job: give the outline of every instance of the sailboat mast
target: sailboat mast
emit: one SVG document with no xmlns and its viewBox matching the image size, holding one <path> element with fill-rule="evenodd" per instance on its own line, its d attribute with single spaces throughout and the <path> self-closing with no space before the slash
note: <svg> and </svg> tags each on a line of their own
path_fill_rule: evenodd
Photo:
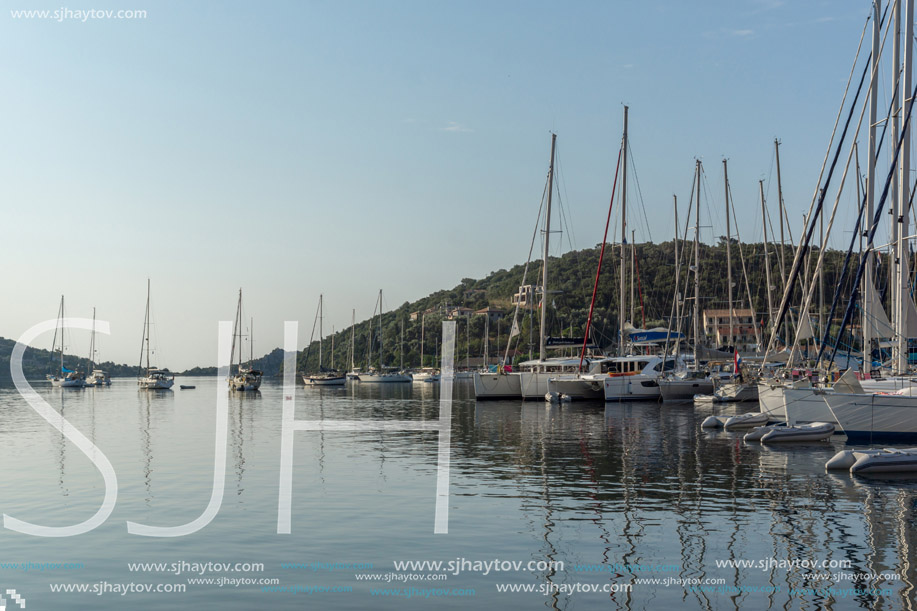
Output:
<svg viewBox="0 0 917 611">
<path fill-rule="evenodd" d="M 383 306 L 382 293 L 382 289 L 380 289 L 379 294 L 379 316 L 378 320 L 379 326 L 379 336 L 380 342 L 379 357 L 380 369 L 384 366 L 383 359 L 383 342 L 382 319 L 382 310 Z"/>
<path fill-rule="evenodd" d="M 546 356 L 546 345 L 545 334 L 548 288 L 548 264 L 550 233 L 551 207 L 552 201 L 556 134 L 552 134 L 550 161 L 548 179 L 548 189 L 544 230 L 544 244 L 542 274 L 542 295 L 540 321 L 540 345 L 539 356 L 540 360 L 544 360 Z"/>
<path fill-rule="evenodd" d="M 425 318 L 425 313 L 422 313 L 421 335 L 420 352 L 420 367 L 423 368 L 424 366 L 424 334 L 425 324 L 424 326 Z"/>
<path fill-rule="evenodd" d="M 626 323 L 625 294 L 626 259 L 625 255 L 626 233 L 626 202 L 628 135 L 628 107 L 624 105 L 624 124 L 622 142 L 622 156 L 623 160 L 622 171 L 621 214 L 621 246 L 620 271 L 619 316 L 619 356 L 625 356 L 624 328 Z"/>
<path fill-rule="evenodd" d="M 870 81 L 867 162 L 867 174 L 865 216 L 863 230 L 867 236 L 865 270 L 865 276 L 867 280 L 864 284 L 863 315 L 863 373 L 871 371 L 873 327 L 871 304 L 876 301 L 872 295 L 875 290 L 875 279 L 872 232 L 875 200 L 875 169 L 878 78 L 877 79 L 881 30 L 880 23 L 881 0 L 874 0 L 874 7 L 872 41 L 872 77 Z"/>
<path fill-rule="evenodd" d="M 63 361 L 64 339 L 64 297 L 63 294 L 61 299 L 60 316 L 61 332 L 60 355 L 60 370 L 59 375 L 63 378 Z"/>
<path fill-rule="evenodd" d="M 729 199 L 729 186 L 728 177 L 727 160 L 723 158 L 724 181 L 726 212 L 726 242 L 727 264 L 727 285 L 729 320 L 729 341 L 728 345 L 734 346 L 734 327 L 733 290 L 731 256 L 731 221 Z"/>
<path fill-rule="evenodd" d="M 401 321 L 401 329 L 399 351 L 399 370 L 403 371 L 404 367 L 403 366 L 403 353 L 404 331 L 404 319 L 402 314 Z"/>
<path fill-rule="evenodd" d="M 630 315 L 631 323 L 634 324 L 635 319 L 635 302 L 636 304 L 634 289 L 635 291 L 635 279 L 636 275 L 635 270 L 635 257 L 636 255 L 634 239 L 635 241 L 635 231 L 631 229 L 631 253 L 630 288 Z"/>
<path fill-rule="evenodd" d="M 335 332 L 333 327 L 331 339 L 332 343 L 331 348 L 331 359 L 330 366 L 332 371 L 335 371 L 334 362 L 334 339 Z"/>
<path fill-rule="evenodd" d="M 763 180 L 759 180 L 759 188 L 761 204 L 764 235 L 764 258 L 766 282 L 767 288 L 766 293 L 767 297 L 768 313 L 767 320 L 770 325 L 773 314 L 773 303 L 771 286 L 771 280 L 769 258 L 769 249 L 767 229 L 767 218 L 763 186 Z"/>
<path fill-rule="evenodd" d="M 700 339 L 699 320 L 699 311 L 700 307 L 699 298 L 699 228 L 701 184 L 701 162 L 698 158 L 696 161 L 696 184 L 695 215 L 696 219 L 695 228 L 694 253 L 694 307 L 693 322 L 694 344 L 694 358 L 696 364 L 697 362 L 697 350 Z"/>
<path fill-rule="evenodd" d="M 354 362 L 355 344 L 355 309 L 352 309 L 351 346 L 351 373 L 355 370 Z"/>
<path fill-rule="evenodd" d="M 899 194 L 900 202 L 898 214 L 892 220 L 899 225 L 897 232 L 898 238 L 896 257 L 898 262 L 896 283 L 897 287 L 897 317 L 898 327 L 897 350 L 897 371 L 904 374 L 908 368 L 908 336 L 911 335 L 909 327 L 912 322 L 909 315 L 913 308 L 908 287 L 909 281 L 909 242 L 907 238 L 909 231 L 910 150 L 911 131 L 909 126 L 904 126 L 899 164 Z M 904 31 L 901 35 L 904 41 L 903 78 L 903 87 L 899 87 L 902 111 L 911 87 L 912 81 L 914 0 L 908 0 L 905 6 L 904 22 Z M 904 121 L 899 111 L 899 121 Z"/>
<path fill-rule="evenodd" d="M 254 359 L 253 358 L 253 316 L 250 320 L 250 327 L 249 331 L 250 339 L 250 359 L 249 368 L 253 368 Z"/>
<path fill-rule="evenodd" d="M 319 351 L 319 372 L 323 371 L 322 370 L 323 356 L 322 350 L 323 344 L 323 326 L 322 328 L 323 313 L 322 304 L 323 300 L 323 296 L 321 293 L 318 308 L 320 344 Z"/>
<path fill-rule="evenodd" d="M 678 248 L 679 225 L 678 214 L 677 195 L 673 194 L 673 201 L 675 228 L 674 248 L 675 264 L 675 302 L 674 307 L 677 324 L 676 330 L 679 334 L 675 340 L 674 355 L 677 357 L 679 353 L 680 335 L 681 329 L 681 305 L 682 301 L 680 297 L 680 264 Z M 669 328 L 671 331 L 672 321 L 669 321 Z"/>
<path fill-rule="evenodd" d="M 92 327 L 91 331 L 90 352 L 89 356 L 90 364 L 90 372 L 94 367 L 95 341 L 95 329 L 96 309 L 94 306 L 93 310 Z"/>
<path fill-rule="evenodd" d="M 145 326 L 145 338 L 146 348 L 147 366 L 148 374 L 150 369 L 150 352 L 149 329 L 150 300 L 150 280 L 148 277 L 148 292 L 146 305 Z"/>
</svg>

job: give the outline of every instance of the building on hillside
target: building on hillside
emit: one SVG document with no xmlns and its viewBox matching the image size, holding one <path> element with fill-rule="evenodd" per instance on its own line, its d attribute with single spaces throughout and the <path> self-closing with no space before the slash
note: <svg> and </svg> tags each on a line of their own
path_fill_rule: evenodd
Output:
<svg viewBox="0 0 917 611">
<path fill-rule="evenodd" d="M 450 308 L 447 312 L 447 319 L 452 320 L 463 317 L 468 318 L 474 313 L 473 309 L 462 306 L 459 306 Z"/>
<path fill-rule="evenodd" d="M 753 310 L 746 308 L 732 308 L 732 333 L 730 337 L 730 314 L 729 309 L 708 309 L 703 311 L 703 330 L 708 340 L 716 347 L 734 346 L 741 352 L 748 352 L 755 351 L 757 347 L 757 342 L 755 334 L 755 322 Z"/>
<path fill-rule="evenodd" d="M 541 287 L 533 285 L 525 285 L 519 287 L 519 291 L 513 295 L 512 300 L 513 305 L 522 309 L 531 310 L 536 307 L 536 294 L 541 294 Z"/>
<path fill-rule="evenodd" d="M 475 311 L 474 314 L 476 316 L 486 316 L 490 322 L 495 322 L 501 320 L 504 316 L 504 312 L 501 310 L 495 309 L 488 306 L 488 307 Z"/>
</svg>

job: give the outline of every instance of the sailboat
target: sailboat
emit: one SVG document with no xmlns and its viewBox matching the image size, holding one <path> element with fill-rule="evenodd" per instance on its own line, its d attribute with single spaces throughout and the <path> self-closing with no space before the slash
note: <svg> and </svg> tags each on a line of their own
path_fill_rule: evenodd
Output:
<svg viewBox="0 0 917 611">
<path fill-rule="evenodd" d="M 368 356 L 368 373 L 359 373 L 358 380 L 365 383 L 405 383 L 413 381 L 411 376 L 399 371 L 395 371 L 395 367 L 386 367 L 383 363 L 383 354 L 382 349 L 383 343 L 382 320 L 382 312 L 383 306 L 382 291 L 380 288 L 377 309 L 379 313 L 378 324 L 380 349 L 380 366 L 378 370 L 371 369 L 369 364 L 371 362 L 372 339 L 370 336 Z M 402 347 L 402 357 L 403 355 L 403 345 Z"/>
<path fill-rule="evenodd" d="M 421 341 L 420 345 L 421 359 L 421 367 L 412 373 L 413 382 L 438 382 L 440 379 L 440 371 L 434 367 L 424 367 L 424 346 L 425 324 L 425 312 L 421 317 Z"/>
<path fill-rule="evenodd" d="M 145 314 L 143 338 L 140 361 L 138 368 L 138 385 L 140 389 L 151 390 L 169 390 L 174 384 L 174 376 L 166 369 L 160 369 L 153 367 L 150 363 L 150 282 L 148 278 L 148 290 Z M 146 358 L 146 367 L 144 367 L 144 355 Z"/>
<path fill-rule="evenodd" d="M 344 386 L 346 382 L 346 377 L 344 373 L 334 370 L 333 365 L 330 370 L 326 370 L 323 365 L 323 332 L 322 328 L 323 312 L 323 295 L 320 295 L 317 312 L 317 316 L 319 325 L 319 371 L 316 373 L 306 373 L 302 374 L 302 379 L 306 385 L 315 386 Z M 333 360 L 333 343 L 332 345 L 332 362 Z"/>
<path fill-rule="evenodd" d="M 94 368 L 96 351 L 95 342 L 95 329 L 96 309 L 93 307 L 93 321 L 92 325 L 89 356 L 91 373 L 85 382 L 86 386 L 111 386 L 111 380 L 107 372 L 101 369 Z"/>
<path fill-rule="evenodd" d="M 236 318 L 234 324 L 233 340 L 231 354 L 231 359 L 236 357 L 236 346 L 238 346 L 238 360 L 236 364 L 236 374 L 228 378 L 228 387 L 234 391 L 258 391 L 262 381 L 263 372 L 253 368 L 253 343 L 250 337 L 250 357 L 247 367 L 243 366 L 242 359 L 242 291 L 240 287 Z"/>
<path fill-rule="evenodd" d="M 355 308 L 352 312 L 351 339 L 350 354 L 350 369 L 346 375 L 346 380 L 358 380 L 360 371 L 355 368 Z"/>
<path fill-rule="evenodd" d="M 543 399 L 548 391 L 548 383 L 549 379 L 560 374 L 576 372 L 580 359 L 566 358 L 546 358 L 546 351 L 548 344 L 546 333 L 546 323 L 548 272 L 548 259 L 550 235 L 551 208 L 553 189 L 556 134 L 552 134 L 550 160 L 546 191 L 546 203 L 543 235 L 544 239 L 541 292 L 542 298 L 540 310 L 539 358 L 519 363 L 519 371 L 510 371 L 501 366 L 496 372 L 486 371 L 474 372 L 473 376 L 476 399 L 499 399 L 508 398 Z M 511 339 L 517 332 L 516 318 L 514 314 L 513 330 L 509 331 Z"/>
<path fill-rule="evenodd" d="M 64 329 L 63 325 L 64 313 L 64 296 L 62 295 L 59 309 L 58 320 L 58 326 L 55 331 L 55 336 L 52 342 L 52 355 L 55 350 L 58 334 L 60 338 L 59 354 L 60 356 L 59 365 L 59 371 L 46 376 L 53 386 L 65 388 L 81 388 L 85 386 L 85 381 L 82 373 L 77 370 L 70 370 L 65 367 L 63 355 L 64 349 Z"/>
</svg>

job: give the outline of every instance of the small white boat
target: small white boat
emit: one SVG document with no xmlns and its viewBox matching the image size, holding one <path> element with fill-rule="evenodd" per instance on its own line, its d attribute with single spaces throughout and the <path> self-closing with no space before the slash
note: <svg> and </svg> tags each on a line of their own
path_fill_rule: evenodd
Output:
<svg viewBox="0 0 917 611">
<path fill-rule="evenodd" d="M 98 369 L 93 369 L 86 381 L 86 386 L 111 386 L 111 381 L 110 376 L 104 370 Z"/>
<path fill-rule="evenodd" d="M 302 376 L 304 383 L 309 386 L 345 386 L 347 377 L 345 374 L 335 371 L 330 371 L 316 374 L 303 374 Z"/>
<path fill-rule="evenodd" d="M 412 382 L 426 382 L 430 383 L 435 382 L 439 382 L 441 376 L 440 371 L 434 368 L 427 367 L 411 372 Z"/>
<path fill-rule="evenodd" d="M 152 369 L 148 369 L 146 376 L 138 379 L 138 385 L 140 389 L 151 390 L 169 390 L 174 384 L 174 377 L 168 370 Z"/>
<path fill-rule="evenodd" d="M 877 473 L 897 473 L 917 471 L 917 448 L 900 449 L 887 448 L 871 450 L 842 450 L 826 463 L 826 470 L 848 470 L 852 473 L 864 474 Z"/>
<path fill-rule="evenodd" d="M 804 425 L 790 426 L 774 427 L 760 438 L 761 443 L 789 442 L 800 441 L 822 441 L 827 439 L 833 435 L 835 431 L 835 427 L 834 423 L 819 422 Z"/>
<path fill-rule="evenodd" d="M 749 412 L 734 416 L 726 420 L 724 424 L 725 430 L 730 430 L 746 428 L 752 428 L 767 424 L 769 418 L 768 414 L 760 412 Z"/>
</svg>

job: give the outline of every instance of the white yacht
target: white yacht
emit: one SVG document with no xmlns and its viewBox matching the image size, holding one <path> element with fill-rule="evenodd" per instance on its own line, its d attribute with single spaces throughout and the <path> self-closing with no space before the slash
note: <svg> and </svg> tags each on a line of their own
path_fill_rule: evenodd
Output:
<svg viewBox="0 0 917 611">
<path fill-rule="evenodd" d="M 235 359 L 238 351 L 238 359 L 236 365 L 236 373 L 227 379 L 229 389 L 233 391 L 255 391 L 259 390 L 264 372 L 253 368 L 253 340 L 249 336 L 250 358 L 247 366 L 243 366 L 242 357 L 242 291 L 240 287 L 236 316 L 234 321 L 233 340 L 231 350 L 231 360 Z M 252 333 L 251 325 L 248 333 Z"/>
</svg>

